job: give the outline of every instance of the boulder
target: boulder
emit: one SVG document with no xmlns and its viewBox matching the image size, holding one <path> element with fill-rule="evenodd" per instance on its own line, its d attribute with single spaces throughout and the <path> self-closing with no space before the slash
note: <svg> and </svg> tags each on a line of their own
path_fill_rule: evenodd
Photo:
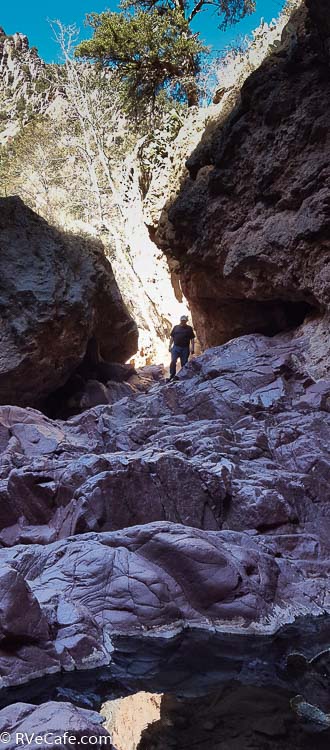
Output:
<svg viewBox="0 0 330 750">
<path fill-rule="evenodd" d="M 137 350 L 137 328 L 124 305 L 109 263 L 105 258 L 101 243 L 60 232 L 32 211 L 18 197 L 0 198 L 0 305 L 1 311 L 0 352 L 0 404 L 39 405 L 47 396 L 65 383 L 84 358 L 89 340 L 95 339 L 105 360 L 123 362 Z"/>
<path fill-rule="evenodd" d="M 114 750 L 109 733 L 102 725 L 102 717 L 95 712 L 79 708 L 67 702 L 47 702 L 40 706 L 36 706 L 29 703 L 15 703 L 0 711 L 0 729 L 1 741 L 10 750 L 14 750 L 21 746 L 29 746 L 34 750 L 38 747 L 42 750 L 60 748 L 75 748 L 79 745 L 90 747 L 97 745 L 101 745 L 109 750 Z"/>
<path fill-rule="evenodd" d="M 101 361 L 96 366 L 91 364 L 85 354 L 84 362 L 69 379 L 64 386 L 58 389 L 43 402 L 42 409 L 46 415 L 54 419 L 67 419 L 92 407 L 103 404 L 111 404 L 135 393 L 148 391 L 157 382 L 164 381 L 164 365 L 145 366 L 136 370 L 133 366 L 116 363 Z"/>
</svg>

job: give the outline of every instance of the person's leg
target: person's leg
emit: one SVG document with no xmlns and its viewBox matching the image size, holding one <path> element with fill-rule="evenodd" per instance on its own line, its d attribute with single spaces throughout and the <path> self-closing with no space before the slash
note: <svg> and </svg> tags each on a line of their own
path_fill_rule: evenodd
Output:
<svg viewBox="0 0 330 750">
<path fill-rule="evenodd" d="M 181 350 L 180 355 L 181 367 L 183 367 L 187 364 L 189 357 L 189 347 L 182 347 Z"/>
<path fill-rule="evenodd" d="M 176 372 L 176 368 L 177 360 L 180 355 L 180 353 L 175 345 L 173 345 L 171 352 L 170 374 L 171 379 L 175 376 Z"/>
</svg>

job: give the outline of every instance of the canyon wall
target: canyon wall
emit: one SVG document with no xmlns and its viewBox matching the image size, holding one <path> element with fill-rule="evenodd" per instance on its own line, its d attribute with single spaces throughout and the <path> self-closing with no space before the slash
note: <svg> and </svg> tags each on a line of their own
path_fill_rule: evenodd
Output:
<svg viewBox="0 0 330 750">
<path fill-rule="evenodd" d="M 36 48 L 29 46 L 28 38 L 24 34 L 18 33 L 7 36 L 4 29 L 0 27 L 0 103 L 1 107 L 0 130 L 0 145 L 5 144 L 9 138 L 13 138 L 20 128 L 20 121 L 26 122 L 31 115 L 39 114 L 45 112 L 58 93 L 52 73 L 53 66 L 47 66 L 39 56 Z"/>
<path fill-rule="evenodd" d="M 198 146 L 187 160 L 188 175 L 177 196 L 169 201 L 161 216 L 157 230 L 158 243 L 179 265 L 182 288 L 191 305 L 196 328 L 203 346 L 217 345 L 235 336 L 257 331 L 271 335 L 279 331 L 298 326 L 307 316 L 318 319 L 324 330 L 329 326 L 320 322 L 330 307 L 330 178 L 329 155 L 330 147 L 329 114 L 330 83 L 329 70 L 329 6 L 317 0 L 298 9 L 283 32 L 281 44 L 244 83 L 238 101 L 226 118 L 220 117 L 216 126 L 207 127 Z M 325 332 L 325 351 L 329 351 L 329 340 Z"/>
</svg>

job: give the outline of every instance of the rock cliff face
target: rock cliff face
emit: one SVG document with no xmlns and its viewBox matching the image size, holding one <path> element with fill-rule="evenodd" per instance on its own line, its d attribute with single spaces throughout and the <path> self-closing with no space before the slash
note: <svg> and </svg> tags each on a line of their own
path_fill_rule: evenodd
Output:
<svg viewBox="0 0 330 750">
<path fill-rule="evenodd" d="M 25 206 L 18 197 L 0 199 L 0 303 L 1 309 L 0 404 L 36 405 L 65 382 L 83 360 L 89 339 L 95 338 L 105 359 L 124 361 L 137 350 L 137 328 L 124 305 L 110 266 L 104 255 L 101 243 L 89 241 L 59 232 Z"/>
<path fill-rule="evenodd" d="M 52 70 L 54 66 L 45 64 L 39 56 L 36 48 L 30 48 L 28 39 L 24 34 L 18 33 L 8 36 L 2 28 L 0 28 L 0 76 L 1 80 L 0 89 L 1 116 L 0 129 L 0 144 L 5 143 L 7 139 L 12 137 L 19 131 L 19 123 L 27 120 L 31 115 L 45 112 L 55 96 L 59 94 L 52 76 Z"/>
<path fill-rule="evenodd" d="M 163 248 L 180 263 L 182 287 L 191 305 L 197 330 L 204 346 L 216 345 L 235 336 L 255 331 L 271 334 L 300 324 L 307 315 L 323 315 L 330 305 L 330 244 L 330 175 L 329 160 L 330 142 L 329 119 L 330 80 L 329 71 L 329 6 L 317 0 L 301 7 L 294 15 L 283 35 L 281 47 L 264 62 L 246 81 L 241 92 L 240 100 L 227 120 L 206 133 L 187 163 L 190 174 L 177 198 L 164 211 L 158 229 L 158 239 Z"/>
</svg>

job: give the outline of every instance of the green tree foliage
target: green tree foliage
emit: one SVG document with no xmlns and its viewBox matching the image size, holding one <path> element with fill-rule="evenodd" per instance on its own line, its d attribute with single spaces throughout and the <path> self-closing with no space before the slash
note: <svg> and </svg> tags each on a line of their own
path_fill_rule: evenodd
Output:
<svg viewBox="0 0 330 750">
<path fill-rule="evenodd" d="M 32 117 L 34 113 L 30 112 L 31 119 L 8 144 L 0 148 L 0 194 L 4 195 L 19 194 L 32 209 L 39 211 L 48 219 L 52 219 L 52 201 L 51 190 L 61 185 L 61 174 L 67 158 L 67 154 L 59 144 L 61 134 L 59 129 L 53 121 L 46 117 Z M 24 112 L 26 104 L 24 101 Z"/>
<path fill-rule="evenodd" d="M 122 0 L 121 7 L 130 9 L 141 8 L 147 11 L 156 7 L 164 11 L 167 9 L 175 9 L 182 13 L 190 24 L 196 15 L 207 6 L 212 6 L 215 15 L 219 16 L 219 29 L 225 29 L 230 24 L 234 24 L 240 21 L 246 15 L 255 10 L 255 0 Z"/>
<path fill-rule="evenodd" d="M 193 105 L 198 103 L 198 89 L 196 80 L 200 70 L 201 56 L 207 49 L 201 40 L 199 32 L 194 33 L 191 27 L 194 17 L 207 6 L 212 6 L 219 17 L 219 24 L 222 29 L 229 23 L 236 23 L 246 14 L 252 12 L 255 6 L 255 0 L 175 0 L 122 0 L 120 12 L 93 13 L 87 16 L 87 22 L 93 29 L 93 37 L 89 40 L 81 42 L 76 49 L 76 56 L 95 60 L 116 70 L 122 88 L 124 101 L 129 105 L 129 109 L 141 110 L 141 105 L 148 103 L 153 109 L 157 96 L 164 89 L 169 96 Z"/>
</svg>

